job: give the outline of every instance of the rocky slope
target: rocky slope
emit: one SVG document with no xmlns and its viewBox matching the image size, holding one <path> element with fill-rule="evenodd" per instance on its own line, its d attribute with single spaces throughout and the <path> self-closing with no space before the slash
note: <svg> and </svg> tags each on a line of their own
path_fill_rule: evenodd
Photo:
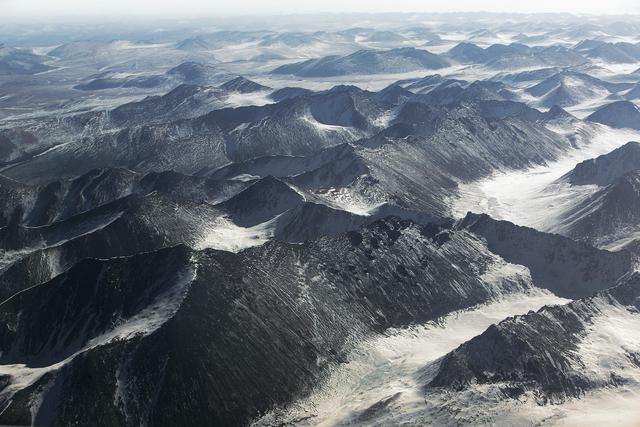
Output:
<svg viewBox="0 0 640 427">
<path fill-rule="evenodd" d="M 563 234 L 589 243 L 597 246 L 618 249 L 630 243 L 634 240 L 640 238 L 640 169 L 620 177 L 565 213 L 561 218 Z"/>
<path fill-rule="evenodd" d="M 23 160 L 6 166 L 2 172 L 5 176 L 24 181 L 42 181 L 77 175 L 97 167 L 122 167 L 142 172 L 172 170 L 184 173 L 192 173 L 207 167 L 221 166 L 231 161 L 240 161 L 259 156 L 281 154 L 292 155 L 309 154 L 325 147 L 362 138 L 380 129 L 380 119 L 386 116 L 393 105 L 377 100 L 374 93 L 363 91 L 357 88 L 341 86 L 309 96 L 289 99 L 270 105 L 219 109 L 198 117 L 168 122 L 137 124 L 122 128 L 113 126 L 112 115 L 128 122 L 138 117 L 172 115 L 184 106 L 187 112 L 195 113 L 197 105 L 209 105 L 209 93 L 216 99 L 216 93 L 193 86 L 181 86 L 169 94 L 122 106 L 108 114 L 91 114 L 69 119 L 69 127 L 50 124 L 55 130 L 50 134 L 47 124 L 38 126 L 37 134 L 28 133 L 34 140 L 33 146 L 54 144 L 47 149 L 22 154 Z M 10 143 L 19 139 L 20 135 L 8 130 L 4 133 Z M 84 131 L 87 137 L 78 137 Z"/>
<path fill-rule="evenodd" d="M 623 251 L 616 253 L 596 249 L 586 244 L 575 242 L 568 238 L 557 235 L 543 233 L 530 228 L 517 226 L 510 222 L 494 220 L 488 216 L 470 213 L 455 226 L 467 230 L 484 238 L 489 249 L 511 263 L 525 265 L 530 269 L 533 280 L 539 286 L 552 290 L 555 294 L 569 298 L 585 297 L 595 291 L 607 288 L 632 268 L 633 262 L 631 255 Z"/>
<path fill-rule="evenodd" d="M 552 411 L 534 410 L 537 405 L 556 404 L 583 397 L 590 392 L 636 384 L 640 369 L 637 362 L 640 345 L 632 328 L 639 323 L 640 277 L 636 272 L 613 288 L 563 306 L 548 307 L 525 315 L 507 319 L 464 344 L 437 363 L 427 375 L 426 402 L 438 422 L 444 425 L 473 422 L 480 423 L 536 422 Z M 482 399 L 483 405 L 476 405 Z"/>
<path fill-rule="evenodd" d="M 592 114 L 587 117 L 587 120 L 594 122 L 601 123 L 616 128 L 623 128 L 640 129 L 640 111 L 636 105 L 629 101 L 618 101 L 602 107 Z"/>
<path fill-rule="evenodd" d="M 338 362 L 358 338 L 392 326 L 428 320 L 450 311 L 529 286 L 524 282 L 509 278 L 499 285 L 483 282 L 477 274 L 497 260 L 480 241 L 461 231 L 442 238 L 433 230 L 390 219 L 335 239 L 323 239 L 302 245 L 274 243 L 235 254 L 214 251 L 194 252 L 182 246 L 127 258 L 82 261 L 62 276 L 23 292 L 0 305 L 4 331 L 1 335 L 3 369 L 9 384 L 2 392 L 8 407 L 2 414 L 2 422 L 59 425 L 99 418 L 120 424 L 230 423 L 239 424 L 310 389 L 330 365 Z M 84 390 L 99 384 L 100 395 L 89 399 Z"/>
<path fill-rule="evenodd" d="M 573 185 L 585 185 L 594 184 L 600 186 L 606 186 L 611 184 L 624 175 L 630 172 L 640 169 L 640 143 L 632 141 L 608 153 L 593 159 L 586 160 L 578 164 L 568 173 L 561 178 Z"/>
</svg>

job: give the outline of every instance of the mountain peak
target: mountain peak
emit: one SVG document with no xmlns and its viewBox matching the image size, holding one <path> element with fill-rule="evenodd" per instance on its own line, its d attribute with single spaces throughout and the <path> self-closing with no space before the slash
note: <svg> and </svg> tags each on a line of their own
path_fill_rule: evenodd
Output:
<svg viewBox="0 0 640 427">
<path fill-rule="evenodd" d="M 586 120 L 603 124 L 616 128 L 628 128 L 640 130 L 640 109 L 633 103 L 629 101 L 617 101 L 602 107 L 587 117 Z"/>
<path fill-rule="evenodd" d="M 232 92 L 244 93 L 248 93 L 264 91 L 270 90 L 271 88 L 259 84 L 253 81 L 241 76 L 240 76 L 226 82 L 218 87 L 220 89 Z"/>
<path fill-rule="evenodd" d="M 624 145 L 608 153 L 593 159 L 586 160 L 576 165 L 574 169 L 561 178 L 573 185 L 583 185 L 592 184 L 603 186 L 612 184 L 615 180 L 631 171 L 640 170 L 640 142 L 630 141 Z"/>
</svg>

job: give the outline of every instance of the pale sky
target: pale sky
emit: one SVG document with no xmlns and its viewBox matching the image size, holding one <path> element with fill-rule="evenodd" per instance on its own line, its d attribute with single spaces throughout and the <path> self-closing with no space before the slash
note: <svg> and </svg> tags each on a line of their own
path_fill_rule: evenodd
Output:
<svg viewBox="0 0 640 427">
<path fill-rule="evenodd" d="M 324 12 L 458 12 L 462 11 L 519 12 L 569 12 L 577 14 L 640 14 L 640 0 L 445 0 L 249 0 L 181 0 L 177 1 L 157 0 L 0 0 L 0 16 L 18 16 L 22 17 L 56 15 L 60 16 L 71 15 L 115 16 L 120 15 L 188 16 L 209 15 L 213 16 L 230 15 L 282 14 Z"/>
</svg>

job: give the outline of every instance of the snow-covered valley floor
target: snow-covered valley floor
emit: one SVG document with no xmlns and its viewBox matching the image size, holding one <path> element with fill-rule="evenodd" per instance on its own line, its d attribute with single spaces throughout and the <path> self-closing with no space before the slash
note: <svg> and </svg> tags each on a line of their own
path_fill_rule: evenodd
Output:
<svg viewBox="0 0 640 427">
<path fill-rule="evenodd" d="M 557 180 L 571 170 L 580 162 L 608 153 L 630 141 L 640 141 L 640 132 L 629 129 L 612 129 L 601 125 L 580 125 L 576 133 L 578 137 L 579 145 L 554 162 L 524 170 L 502 172 L 498 172 L 483 180 L 460 185 L 458 194 L 451 202 L 452 216 L 463 217 L 467 212 L 486 213 L 497 219 L 507 220 L 519 225 L 529 226 L 542 231 L 557 232 L 561 230 L 562 225 L 559 220 L 561 214 L 595 192 L 598 186 L 573 186 Z M 562 129 L 553 129 L 561 133 Z"/>
</svg>

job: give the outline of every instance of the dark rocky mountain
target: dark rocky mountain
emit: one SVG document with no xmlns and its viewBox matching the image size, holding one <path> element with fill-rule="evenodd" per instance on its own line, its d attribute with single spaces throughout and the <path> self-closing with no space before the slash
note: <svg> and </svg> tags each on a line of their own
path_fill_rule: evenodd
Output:
<svg viewBox="0 0 640 427">
<path fill-rule="evenodd" d="M 581 52 L 590 58 L 592 58 L 614 63 L 636 63 L 640 58 L 640 46 L 637 44 L 622 42 L 613 43 L 595 40 L 586 40 L 576 45 L 574 49 Z"/>
<path fill-rule="evenodd" d="M 409 100 L 415 95 L 410 91 L 395 83 L 388 86 L 380 91 L 376 93 L 376 97 L 380 100 L 394 105 L 398 105 L 403 104 Z"/>
<path fill-rule="evenodd" d="M 612 182 L 563 214 L 561 221 L 562 233 L 568 236 L 598 246 L 613 247 L 618 249 L 640 237 L 640 168 L 636 165 L 636 170 L 627 173 L 617 178 Z"/>
<path fill-rule="evenodd" d="M 513 73 L 499 73 L 491 79 L 513 83 L 520 83 L 537 81 L 541 81 L 553 76 L 557 74 L 560 70 L 554 66 L 549 68 L 544 68 L 528 71 L 524 71 Z"/>
<path fill-rule="evenodd" d="M 621 177 L 629 172 L 639 170 L 640 168 L 640 142 L 631 141 L 607 154 L 605 154 L 593 159 L 586 160 L 578 164 L 568 173 L 561 178 L 573 185 L 583 185 L 594 184 L 600 186 L 606 186 L 611 184 Z"/>
<path fill-rule="evenodd" d="M 386 45 L 396 46 L 403 43 L 408 41 L 405 37 L 395 32 L 391 31 L 376 31 L 366 36 L 365 42 Z"/>
<path fill-rule="evenodd" d="M 397 48 L 383 51 L 367 50 L 361 50 L 346 56 L 332 56 L 304 61 L 299 63 L 283 65 L 272 71 L 273 74 L 291 74 L 303 77 L 325 77 L 358 74 L 404 73 L 413 71 L 445 68 L 449 65 L 448 61 L 427 51 L 413 48 Z"/>
<path fill-rule="evenodd" d="M 640 84 L 636 84 L 632 86 L 632 88 L 627 91 L 622 95 L 624 99 L 629 100 L 631 101 L 640 99 Z"/>
<path fill-rule="evenodd" d="M 265 411 L 304 394 L 363 337 L 383 331 L 389 327 L 417 323 L 512 292 L 524 291 L 532 285 L 515 277 L 485 283 L 478 274 L 500 260 L 479 239 L 463 229 L 447 229 L 388 219 L 354 232 L 297 245 L 274 242 L 235 254 L 209 250 L 197 252 L 181 246 L 124 258 L 81 261 L 64 274 L 24 291 L 0 305 L 3 332 L 0 336 L 3 365 L 24 364 L 25 382 L 4 389 L 1 396 L 9 405 L 0 416 L 4 423 L 61 425 L 100 417 L 120 424 L 245 423 Z M 89 396 L 85 391 L 97 384 L 101 394 Z"/>
<path fill-rule="evenodd" d="M 631 142 L 606 155 L 580 164 L 558 181 L 559 172 L 583 155 L 632 140 L 638 118 L 638 73 L 627 73 L 640 58 L 640 45 L 635 43 L 640 26 L 624 17 L 590 18 L 480 14 L 466 15 L 385 15 L 383 24 L 376 15 L 314 16 L 218 21 L 215 31 L 202 19 L 162 24 L 65 26 L 55 20 L 40 28 L 11 24 L 0 29 L 0 36 L 21 49 L 0 47 L 0 422 L 4 425 L 386 425 L 556 425 L 615 401 L 617 415 L 636 400 L 640 380 L 639 301 L 640 229 L 640 144 Z M 552 230 L 556 235 L 474 213 L 459 217 L 463 206 Z"/>
<path fill-rule="evenodd" d="M 517 404 L 521 406 L 530 402 L 534 405 L 559 404 L 573 398 L 580 398 L 588 391 L 622 386 L 633 378 L 637 369 L 637 354 L 629 351 L 608 332 L 599 330 L 599 325 L 608 318 L 619 322 L 618 334 L 633 333 L 628 327 L 638 315 L 640 292 L 640 276 L 635 272 L 615 287 L 566 305 L 546 307 L 538 311 L 507 319 L 493 326 L 447 355 L 437 363 L 436 371 L 426 387 L 426 400 L 443 418 L 438 422 L 451 423 L 456 419 L 454 408 L 466 401 L 467 408 L 473 408 L 473 418 L 478 422 L 490 422 L 497 418 L 497 409 L 504 417 Z M 599 350 L 607 350 L 609 363 L 600 363 L 597 355 Z M 462 419 L 471 414 L 462 409 L 456 415 Z M 473 405 L 482 394 L 484 404 L 479 406 Z M 599 341 L 601 334 L 607 334 L 606 343 Z M 604 344 L 609 348 L 598 348 Z"/>
<path fill-rule="evenodd" d="M 551 107 L 555 105 L 563 107 L 573 106 L 590 99 L 606 96 L 629 88 L 629 85 L 625 83 L 610 83 L 588 75 L 588 74 L 565 70 L 559 73 L 552 75 L 541 82 L 531 87 L 526 89 L 526 92 L 540 99 L 540 105 L 546 107 Z"/>
<path fill-rule="evenodd" d="M 240 76 L 222 84 L 218 88 L 224 91 L 230 92 L 247 93 L 266 91 L 271 90 L 271 88 L 264 86 Z"/>
<path fill-rule="evenodd" d="M 48 51 L 47 55 L 64 60 L 72 60 L 85 59 L 93 55 L 95 56 L 103 54 L 106 51 L 112 50 L 117 41 L 108 42 L 85 40 L 79 40 L 62 44 Z"/>
<path fill-rule="evenodd" d="M 262 38 L 259 44 L 261 46 L 271 47 L 280 45 L 295 48 L 303 48 L 308 45 L 321 41 L 313 34 L 301 32 L 285 32 L 283 33 L 269 34 Z"/>
<path fill-rule="evenodd" d="M 448 56 L 457 61 L 464 64 L 473 63 L 484 63 L 489 59 L 489 55 L 486 50 L 472 43 L 467 42 L 463 42 L 450 49 L 447 53 Z"/>
<path fill-rule="evenodd" d="M 508 45 L 500 44 L 494 44 L 484 49 L 472 43 L 462 42 L 447 52 L 447 56 L 458 62 L 465 64 L 484 64 L 491 68 L 502 69 L 510 69 L 537 66 L 541 67 L 548 66 L 556 66 L 561 67 L 579 65 L 587 61 L 583 56 L 567 48 L 557 45 L 546 47 L 539 46 L 533 47 L 518 43 L 512 43 Z"/>
<path fill-rule="evenodd" d="M 269 96 L 272 100 L 276 102 L 280 102 L 287 99 L 299 97 L 300 96 L 310 95 L 314 92 L 306 88 L 293 87 L 288 87 L 279 89 L 272 92 Z"/>
<path fill-rule="evenodd" d="M 514 168 L 521 168 L 553 158 L 571 146 L 570 142 L 546 130 L 541 122 L 552 117 L 518 103 L 506 102 L 480 102 L 434 108 L 419 102 L 406 102 L 400 109 L 388 128 L 369 138 L 356 143 L 329 148 L 309 156 L 267 156 L 229 165 L 209 173 L 214 177 L 226 179 L 245 176 L 262 177 L 270 175 L 288 179 L 296 186 L 313 193 L 329 204 L 343 205 L 343 197 L 371 207 L 384 203 L 389 203 L 409 210 L 422 210 L 437 216 L 447 215 L 448 208 L 442 197 L 456 190 L 456 180 L 470 180 L 485 176 L 501 165 Z"/>
<path fill-rule="evenodd" d="M 595 291 L 605 289 L 610 286 L 630 270 L 633 263 L 631 255 L 625 252 L 610 252 L 596 249 L 586 244 L 577 242 L 562 236 L 543 233 L 530 228 L 517 226 L 510 222 L 494 220 L 488 216 L 469 213 L 466 217 L 457 224 L 458 228 L 467 230 L 485 239 L 488 248 L 511 263 L 528 266 L 535 284 L 544 287 L 561 296 L 569 298 L 578 298 L 587 296 Z"/>
<path fill-rule="evenodd" d="M 122 169 L 97 169 L 89 172 L 77 178 L 66 181 L 55 181 L 42 186 L 33 186 L 22 184 L 7 178 L 2 178 L 0 182 L 0 190 L 6 203 L 0 215 L 0 222 L 2 226 L 7 225 L 11 217 L 18 223 L 23 223 L 30 226 L 40 226 L 81 213 L 130 194 L 134 183 L 137 177 L 135 173 Z"/>
<path fill-rule="evenodd" d="M 516 97 L 505 85 L 499 82 L 483 81 L 466 82 L 458 81 L 445 81 L 440 84 L 430 89 L 423 88 L 418 91 L 422 96 L 421 99 L 423 103 L 434 105 L 443 105 L 456 104 L 465 101 L 500 100 L 510 100 Z"/>
<path fill-rule="evenodd" d="M 601 187 L 583 200 L 567 209 L 560 218 L 558 230 L 568 236 L 597 246 L 618 249 L 629 245 L 640 236 L 640 217 L 637 210 L 640 205 L 640 143 L 630 142 L 607 154 L 580 163 L 571 171 L 565 175 L 561 179 L 574 185 L 596 185 Z"/>
<path fill-rule="evenodd" d="M 227 92 L 210 87 L 182 84 L 164 95 L 147 97 L 143 100 L 122 105 L 110 111 L 108 117 L 116 126 L 122 127 L 145 123 L 173 121 L 183 118 L 191 118 L 199 116 L 216 109 L 226 107 L 225 100 L 227 96 Z"/>
<path fill-rule="evenodd" d="M 59 150 L 64 146 L 67 150 L 78 151 L 77 155 L 86 150 L 90 151 L 93 144 L 101 145 L 97 151 L 114 149 L 116 145 L 124 143 L 120 138 L 129 138 L 123 134 L 130 132 L 138 133 L 163 127 L 176 128 L 168 124 L 180 119 L 196 117 L 225 106 L 228 93 L 212 87 L 181 84 L 164 95 L 154 95 L 107 110 L 84 111 L 57 116 L 37 119 L 29 119 L 0 128 L 0 139 L 3 143 L 0 152 L 0 158 L 4 163 L 0 168 L 5 170 L 15 164 L 51 155 L 63 157 L 67 155 Z M 44 180 L 53 180 L 80 175 L 94 168 L 113 166 L 117 165 L 107 163 L 93 162 L 79 172 L 73 171 L 72 175 L 49 174 Z M 136 144 L 130 144 L 126 150 L 117 150 L 116 155 L 131 155 L 131 147 Z M 117 140 L 101 144 L 96 140 Z M 9 171 L 4 175 L 12 175 Z"/>
<path fill-rule="evenodd" d="M 529 47 L 522 45 L 512 44 L 507 46 L 501 45 L 494 45 L 490 46 L 486 49 L 492 59 L 487 62 L 487 66 L 498 69 L 506 68 L 510 69 L 529 66 L 559 66 L 559 67 L 580 65 L 586 62 L 582 55 L 574 53 L 569 49 L 558 45 Z"/>
<path fill-rule="evenodd" d="M 211 50 L 212 47 L 207 41 L 204 37 L 196 36 L 185 39 L 181 41 L 176 44 L 176 49 L 193 52 L 204 51 Z"/>
<path fill-rule="evenodd" d="M 549 121 L 559 120 L 564 121 L 574 121 L 578 119 L 567 111 L 561 107 L 554 105 L 544 114 L 544 120 Z"/>
<path fill-rule="evenodd" d="M 238 194 L 218 206 L 237 224 L 244 227 L 251 227 L 269 220 L 287 211 L 300 206 L 305 201 L 305 197 L 282 181 L 269 176 L 259 180 Z"/>
<path fill-rule="evenodd" d="M 163 97 L 150 97 L 137 103 L 126 104 L 106 115 L 102 114 L 92 117 L 98 123 L 71 123 L 62 135 L 67 141 L 56 149 L 30 155 L 29 159 L 4 169 L 2 173 L 6 176 L 25 181 L 42 180 L 78 175 L 98 167 L 121 167 L 143 172 L 169 170 L 190 174 L 207 167 L 218 167 L 233 161 L 240 161 L 259 156 L 280 154 L 293 155 L 308 154 L 328 146 L 359 139 L 379 130 L 378 119 L 385 116 L 394 106 L 375 99 L 375 94 L 352 87 L 338 87 L 306 97 L 300 97 L 269 105 L 219 109 L 198 117 L 183 120 L 145 124 L 99 132 L 99 126 L 112 126 L 113 121 L 129 121 L 150 116 L 156 121 L 163 114 L 174 116 L 180 113 L 193 114 L 198 108 L 213 109 L 220 96 L 219 89 L 182 85 Z M 78 128 L 83 129 L 91 127 L 86 138 L 69 140 L 70 134 Z M 20 135 L 9 134 L 14 140 Z"/>
<path fill-rule="evenodd" d="M 26 185 L 6 178 L 0 178 L 0 191 L 6 203 L 0 214 L 0 226 L 6 226 L 12 218 L 15 223 L 32 227 L 36 227 L 67 219 L 73 216 L 96 208 L 132 194 L 146 195 L 155 191 L 177 198 L 213 204 L 219 203 L 236 194 L 249 185 L 251 181 L 238 181 L 220 180 L 208 177 L 196 177 L 169 171 L 161 172 L 154 172 L 144 175 L 129 170 L 105 168 L 92 170 L 81 176 L 68 180 L 60 180 L 39 186 Z"/>
<path fill-rule="evenodd" d="M 640 111 L 634 103 L 627 101 L 617 101 L 602 107 L 587 117 L 586 120 L 604 124 L 616 128 L 625 128 L 640 129 Z"/>
<path fill-rule="evenodd" d="M 445 78 L 438 74 L 435 74 L 421 78 L 402 80 L 395 83 L 414 93 L 421 94 L 428 93 L 436 88 L 441 88 L 456 86 L 464 86 L 468 84 L 468 82 L 463 80 Z"/>
<path fill-rule="evenodd" d="M 198 62 L 192 61 L 186 61 L 170 69 L 166 73 L 168 76 L 176 78 L 185 83 L 199 85 L 208 85 L 218 78 L 221 73 L 215 67 Z"/>
<path fill-rule="evenodd" d="M 81 260 L 88 257 L 109 258 L 151 251 L 179 244 L 185 244 L 195 247 L 202 247 L 209 237 L 209 233 L 219 224 L 223 213 L 210 205 L 171 197 L 155 192 L 146 195 L 134 194 L 100 206 L 89 211 L 40 227 L 27 227 L 12 223 L 0 230 L 3 256 L 0 273 L 0 300 L 5 300 L 18 291 L 38 284 L 64 272 Z M 219 242 L 214 241 L 209 244 L 215 246 Z"/>
<path fill-rule="evenodd" d="M 422 103 L 408 102 L 402 106 L 389 127 L 372 137 L 355 143 L 329 148 L 310 156 L 267 156 L 229 165 L 209 173 L 214 177 L 226 179 L 245 176 L 262 177 L 270 175 L 290 179 L 294 185 L 313 193 L 330 204 L 335 203 L 339 206 L 343 203 L 341 194 L 350 199 L 358 200 L 366 206 L 388 203 L 412 210 L 422 210 L 438 216 L 447 214 L 448 210 L 442 196 L 456 190 L 456 180 L 476 179 L 490 173 L 500 164 L 518 168 L 553 158 L 570 146 L 570 142 L 546 130 L 542 122 L 549 116 L 521 104 L 504 102 L 481 102 L 441 108 L 434 108 Z M 460 141 L 475 141 L 471 144 L 461 144 Z"/>
</svg>

